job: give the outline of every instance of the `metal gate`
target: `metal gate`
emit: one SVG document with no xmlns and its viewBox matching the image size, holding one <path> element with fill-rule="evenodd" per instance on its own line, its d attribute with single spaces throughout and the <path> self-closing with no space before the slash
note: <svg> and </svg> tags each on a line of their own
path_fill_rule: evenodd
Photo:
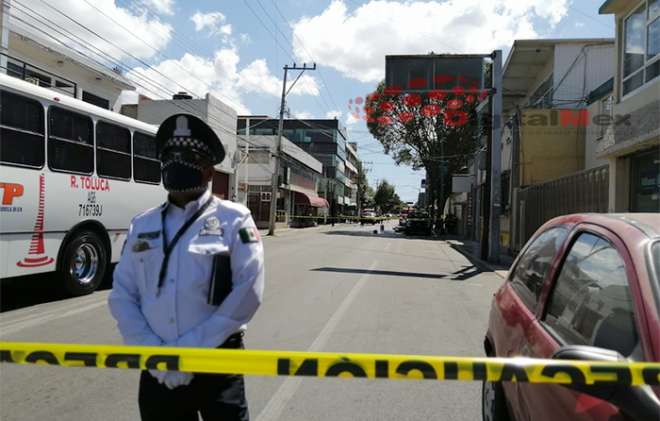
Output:
<svg viewBox="0 0 660 421">
<path fill-rule="evenodd" d="M 539 227 L 549 220 L 557 216 L 575 213 L 607 213 L 608 205 L 609 165 L 599 167 L 579 172 L 551 181 L 517 190 L 515 198 L 518 212 L 516 225 L 517 231 L 514 235 L 514 249 L 518 252 Z"/>
</svg>

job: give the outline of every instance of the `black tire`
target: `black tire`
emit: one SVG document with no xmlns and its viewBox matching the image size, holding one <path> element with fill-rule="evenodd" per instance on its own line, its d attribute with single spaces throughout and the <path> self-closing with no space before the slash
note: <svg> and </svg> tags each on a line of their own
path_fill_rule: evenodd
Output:
<svg viewBox="0 0 660 421">
<path fill-rule="evenodd" d="M 59 266 L 59 271 L 63 279 L 63 285 L 65 292 L 72 296 L 78 296 L 90 294 L 96 290 L 103 281 L 107 271 L 108 265 L 108 252 L 99 235 L 92 231 L 79 231 L 67 243 L 64 248 Z"/>
<path fill-rule="evenodd" d="M 482 385 L 482 417 L 483 421 L 510 421 L 510 417 L 508 413 L 506 399 L 502 385 L 500 382 L 488 382 L 484 381 Z"/>
</svg>

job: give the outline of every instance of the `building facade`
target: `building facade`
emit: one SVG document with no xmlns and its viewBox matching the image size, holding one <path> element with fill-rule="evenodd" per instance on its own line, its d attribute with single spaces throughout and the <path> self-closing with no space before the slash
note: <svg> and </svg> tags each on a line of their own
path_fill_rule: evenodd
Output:
<svg viewBox="0 0 660 421">
<path fill-rule="evenodd" d="M 527 189 L 557 180 L 585 170 L 587 161 L 591 166 L 598 163 L 593 146 L 593 138 L 602 135 L 605 124 L 601 115 L 592 113 L 601 103 L 592 106 L 589 101 L 592 93 L 605 84 L 613 77 L 615 70 L 615 39 L 544 39 L 538 40 L 516 40 L 506 61 L 503 71 L 503 119 L 505 123 L 502 133 L 502 210 L 500 218 L 501 248 L 515 254 L 536 228 L 537 221 L 533 224 L 528 221 L 531 213 L 536 213 L 534 206 L 522 193 Z"/>
<path fill-rule="evenodd" d="M 207 94 L 204 98 L 194 99 L 188 95 L 182 93 L 174 96 L 178 99 L 164 100 L 152 100 L 143 98 L 137 106 L 137 115 L 132 117 L 148 123 L 159 125 L 171 115 L 179 113 L 186 113 L 197 116 L 206 122 L 215 132 L 221 140 L 225 149 L 225 157 L 222 163 L 215 166 L 215 173 L 212 184 L 213 193 L 222 199 L 237 200 L 238 191 L 237 180 L 235 176 L 236 168 L 241 156 L 237 149 L 237 143 L 235 131 L 237 119 L 236 111 L 211 94 Z"/>
<path fill-rule="evenodd" d="M 31 28 L 10 16 L 18 12 L 11 9 L 11 2 L 3 2 L 0 7 L 0 72 L 25 80 L 40 86 L 50 88 L 61 94 L 71 96 L 103 108 L 118 112 L 120 104 L 119 97 L 123 90 L 135 90 L 133 83 L 125 77 L 120 69 L 107 67 L 84 56 L 68 46 L 59 43 L 50 38 L 46 32 L 39 32 L 37 28 Z"/>
<path fill-rule="evenodd" d="M 281 161 L 279 166 L 277 204 L 277 223 L 294 226 L 310 226 L 316 221 L 315 217 L 322 217 L 329 210 L 327 201 L 317 195 L 322 176 L 322 164 L 283 136 Z M 275 159 L 277 135 L 252 135 L 238 140 L 242 150 L 247 146 L 247 159 L 242 161 L 238 168 L 239 184 L 246 187 L 247 195 L 246 205 L 250 208 L 258 228 L 267 228 L 269 224 L 270 208 L 272 199 L 272 178 L 275 172 Z"/>
<path fill-rule="evenodd" d="M 311 119 L 305 120 L 285 119 L 283 129 L 283 136 L 322 163 L 323 167 L 322 179 L 318 188 L 318 194 L 329 202 L 329 212 L 331 216 L 338 216 L 350 211 L 351 207 L 350 197 L 355 186 L 347 174 L 346 163 L 348 159 L 347 154 L 347 132 L 337 119 Z M 237 133 L 241 136 L 265 135 L 270 136 L 277 135 L 278 125 L 278 120 L 265 116 L 238 116 Z"/>
<path fill-rule="evenodd" d="M 613 107 L 614 123 L 609 126 L 597 151 L 599 159 L 607 159 L 609 166 L 609 212 L 660 212 L 660 2 L 651 0 L 608 0 L 602 4 L 598 13 L 614 15 L 616 24 L 616 38 L 615 73 L 613 87 Z"/>
</svg>

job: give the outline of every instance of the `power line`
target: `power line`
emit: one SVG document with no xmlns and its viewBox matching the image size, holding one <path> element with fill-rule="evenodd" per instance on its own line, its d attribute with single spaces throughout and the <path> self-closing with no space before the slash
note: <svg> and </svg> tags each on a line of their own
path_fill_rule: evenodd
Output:
<svg viewBox="0 0 660 421">
<path fill-rule="evenodd" d="M 279 40 L 278 40 L 276 35 L 272 32 L 261 18 L 249 4 L 248 0 L 244 0 L 244 3 L 261 24 L 263 27 L 271 36 L 275 41 L 276 45 L 293 61 L 296 61 L 292 54 L 290 54 L 288 50 L 280 44 Z"/>
<path fill-rule="evenodd" d="M 296 61 L 293 55 L 293 50 L 290 51 L 281 45 L 276 34 L 271 31 L 265 23 L 254 10 L 249 4 L 247 0 L 243 1 L 249 9 L 271 36 L 277 45 L 294 63 Z M 275 28 L 280 34 L 285 41 L 287 41 L 286 36 L 280 29 L 276 22 L 270 15 L 263 5 L 260 0 L 257 0 L 258 5 L 263 11 L 265 15 L 273 24 Z M 320 108 L 323 108 L 315 97 L 314 97 L 318 104 Z M 329 106 L 325 111 L 330 112 Z M 325 103 L 325 99 L 322 97 L 324 100 Z"/>
<path fill-rule="evenodd" d="M 43 3 L 63 16 L 110 45 L 114 46 L 122 51 L 126 51 L 120 47 L 104 38 L 104 37 L 80 23 L 63 12 L 49 4 L 43 0 L 39 0 Z M 83 53 L 70 47 L 48 33 L 31 25 L 30 26 L 48 36 L 63 46 L 73 50 L 103 67 L 107 67 L 104 64 L 97 61 Z M 127 53 L 130 56 L 142 63 L 150 69 L 161 75 L 161 76 L 186 90 L 191 91 L 167 76 L 155 69 L 147 63 L 131 54 Z M 177 92 L 171 91 L 144 75 L 140 75 L 140 78 L 149 82 L 152 86 L 156 86 L 167 94 L 171 95 Z M 222 127 L 222 122 L 211 116 L 207 116 L 208 119 L 217 122 L 220 129 L 232 135 L 232 136 L 241 137 L 234 131 L 230 131 Z M 101 13 L 105 17 L 125 29 L 128 30 L 115 20 L 84 0 L 88 4 Z M 232 115 L 226 111 L 209 103 L 210 107 L 218 111 L 231 117 Z M 190 113 L 195 114 L 196 110 L 192 107 L 187 110 L 181 107 L 181 104 L 176 104 L 178 108 Z M 160 96 L 161 94 L 138 83 L 139 86 L 147 91 Z M 151 46 L 139 37 L 135 37 L 154 49 L 158 54 L 158 50 Z M 242 139 L 247 143 L 256 146 L 246 139 Z M 118 60 L 106 53 L 102 53 L 116 60 Z M 202 84 L 207 84 L 197 78 Z M 129 67 L 120 62 L 125 68 Z M 38 21 L 34 16 L 29 16 L 34 19 Z M 139 73 L 133 70 L 134 74 L 139 74 Z M 59 27 L 63 29 L 60 25 L 54 24 Z M 20 20 L 27 24 L 24 20 L 18 19 Z M 102 51 L 98 47 L 97 50 Z"/>
<path fill-rule="evenodd" d="M 89 60 L 105 68 L 105 65 L 81 51 L 71 47 L 42 29 L 39 28 L 12 13 L 9 14 L 12 18 L 49 37 L 59 44 L 74 51 Z M 209 120 L 218 123 L 218 129 L 223 131 L 253 146 L 258 147 L 259 145 L 255 144 L 239 135 L 235 131 L 231 131 L 221 126 L 222 122 L 210 116 L 206 116 Z M 181 103 L 174 101 L 172 105 L 187 113 L 195 114 L 196 110 L 192 107 L 185 108 Z M 147 92 L 155 93 L 152 88 L 136 83 Z M 28 14 L 27 15 L 36 21 L 43 24 L 44 23 Z M 156 86 L 156 83 L 145 77 L 144 79 Z M 20 13 L 25 13 L 22 9 Z M 170 94 L 174 94 L 173 90 Z M 162 89 L 166 89 L 163 86 Z"/>
<path fill-rule="evenodd" d="M 332 95 L 332 93 L 327 84 L 323 73 L 319 68 L 319 73 L 322 82 L 329 95 L 330 99 L 334 105 L 336 109 L 340 109 L 339 108 Z M 316 61 L 309 52 L 300 38 L 299 39 L 292 30 L 292 37 L 296 38 L 311 60 Z M 275 0 L 272 0 L 272 3 L 276 11 L 285 23 L 287 23 L 286 19 L 283 14 L 281 10 L 277 4 Z"/>
</svg>

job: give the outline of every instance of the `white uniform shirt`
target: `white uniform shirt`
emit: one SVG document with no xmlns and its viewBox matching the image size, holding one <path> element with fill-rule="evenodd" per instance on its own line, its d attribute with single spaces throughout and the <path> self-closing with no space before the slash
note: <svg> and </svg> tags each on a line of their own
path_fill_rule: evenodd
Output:
<svg viewBox="0 0 660 421">
<path fill-rule="evenodd" d="M 109 306 L 126 344 L 135 345 L 160 345 L 194 347 L 218 347 L 233 333 L 245 329 L 261 302 L 264 284 L 263 246 L 249 210 L 244 206 L 212 197 L 212 202 L 180 238 L 170 256 L 162 286 L 158 292 L 159 273 L 164 258 L 162 212 L 166 212 L 164 223 L 168 244 L 186 221 L 211 197 L 209 190 L 197 200 L 189 203 L 182 209 L 170 203 L 149 210 L 133 219 L 121 258 L 114 271 L 113 288 L 109 298 Z M 216 254 L 228 254 L 231 260 L 232 290 L 219 306 L 209 305 L 208 298 L 211 281 L 213 259 Z"/>
</svg>

